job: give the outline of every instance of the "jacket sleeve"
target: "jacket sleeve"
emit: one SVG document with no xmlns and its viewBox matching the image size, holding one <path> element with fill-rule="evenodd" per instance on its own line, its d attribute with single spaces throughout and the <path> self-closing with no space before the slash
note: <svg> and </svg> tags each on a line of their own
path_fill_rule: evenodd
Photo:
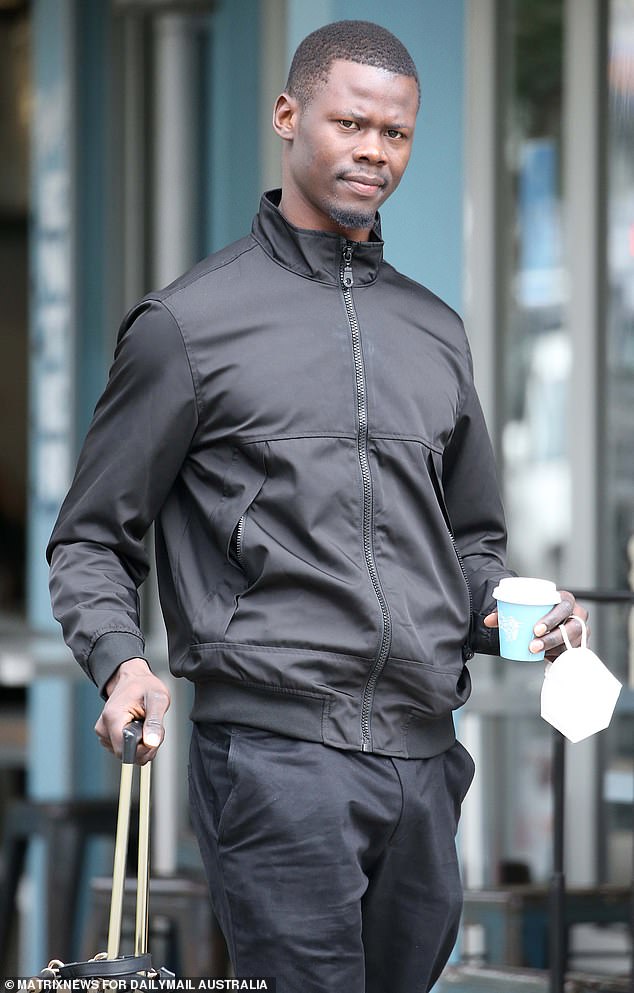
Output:
<svg viewBox="0 0 634 993">
<path fill-rule="evenodd" d="M 472 595 L 472 609 L 470 647 L 475 652 L 498 654 L 499 640 L 497 629 L 489 629 L 483 626 L 483 618 L 497 607 L 491 592 L 501 577 L 515 574 L 506 565 L 506 528 L 493 450 L 473 381 L 470 378 L 454 430 L 443 457 L 443 487 L 448 516 Z"/>
<path fill-rule="evenodd" d="M 47 549 L 53 610 L 73 655 L 101 690 L 121 662 L 144 654 L 144 642 L 139 623 L 138 589 L 149 569 L 143 537 L 159 512 L 187 454 L 197 423 L 198 410 L 195 381 L 180 330 L 170 311 L 159 301 L 144 301 L 127 316 L 122 325 L 107 385 L 98 403 L 79 459 L 74 479 L 60 512 Z"/>
</svg>

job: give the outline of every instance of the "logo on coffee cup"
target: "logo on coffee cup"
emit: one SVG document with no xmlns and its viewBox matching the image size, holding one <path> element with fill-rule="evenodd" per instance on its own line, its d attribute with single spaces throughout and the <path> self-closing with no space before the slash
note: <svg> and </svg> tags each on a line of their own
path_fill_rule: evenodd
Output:
<svg viewBox="0 0 634 993">
<path fill-rule="evenodd" d="M 509 616 L 504 616 L 500 615 L 498 620 L 500 629 L 503 631 L 508 640 L 513 641 L 517 640 L 521 626 L 519 621 L 515 617 Z"/>
</svg>

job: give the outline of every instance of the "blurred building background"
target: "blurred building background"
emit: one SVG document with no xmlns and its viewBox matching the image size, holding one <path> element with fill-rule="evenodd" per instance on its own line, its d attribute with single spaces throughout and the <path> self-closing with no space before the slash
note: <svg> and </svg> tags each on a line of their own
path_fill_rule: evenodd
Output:
<svg viewBox="0 0 634 993">
<path fill-rule="evenodd" d="M 387 259 L 446 299 L 467 321 L 479 389 L 498 455 L 510 531 L 510 564 L 521 574 L 547 576 L 568 589 L 626 591 L 634 585 L 634 3 L 630 0 L 426 0 L 388 5 L 371 0 L 0 0 L 0 701 L 0 824 L 17 798 L 41 800 L 111 796 L 116 772 L 91 732 L 101 703 L 64 648 L 49 606 L 44 548 L 107 371 L 119 319 L 136 299 L 248 230 L 262 190 L 279 184 L 277 141 L 269 125 L 273 100 L 283 86 L 291 54 L 303 36 L 324 22 L 350 16 L 376 20 L 404 39 L 420 69 L 422 105 L 412 163 L 399 191 L 383 212 Z M 521 879 L 544 883 L 552 870 L 551 734 L 538 715 L 542 667 L 474 659 L 474 696 L 460 716 L 460 735 L 477 759 L 479 773 L 465 806 L 460 842 L 466 885 L 477 890 Z M 634 623 L 631 605 L 623 600 L 593 606 L 593 647 L 626 686 L 610 729 L 567 750 L 567 874 L 572 887 L 631 881 L 634 784 Z M 155 865 L 160 872 L 196 871 L 197 857 L 188 828 L 184 788 L 188 738 L 188 688 L 174 684 L 167 742 L 157 762 Z M 33 841 L 12 927 L 16 968 L 28 975 L 47 961 L 49 922 L 40 896 L 46 877 L 46 846 Z M 142 602 L 156 669 L 166 669 L 165 644 L 153 583 L 148 581 Z M 623 929 L 608 938 L 618 953 L 627 948 Z M 97 848 L 92 856 L 95 867 L 109 857 Z"/>
</svg>

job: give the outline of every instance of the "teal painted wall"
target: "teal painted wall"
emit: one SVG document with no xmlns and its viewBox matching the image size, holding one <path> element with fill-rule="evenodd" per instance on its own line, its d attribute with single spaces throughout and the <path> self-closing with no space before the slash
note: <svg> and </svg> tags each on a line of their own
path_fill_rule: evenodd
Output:
<svg viewBox="0 0 634 993">
<path fill-rule="evenodd" d="M 79 371 L 75 384 L 76 437 L 78 449 L 87 430 L 96 401 L 104 386 L 106 371 L 111 361 L 110 334 L 105 325 L 108 267 L 107 253 L 108 245 L 107 232 L 108 214 L 112 209 L 107 194 L 109 188 L 107 170 L 109 158 L 108 143 L 111 138 L 108 126 L 109 65 L 112 58 L 110 43 L 110 0 L 93 0 L 88 4 L 76 4 L 76 36 L 82 40 L 76 47 L 77 77 L 80 82 L 76 95 L 77 132 L 81 138 L 76 144 L 76 181 L 75 186 L 77 243 L 80 247 L 76 254 L 76 307 L 77 311 L 76 364 Z"/>
<path fill-rule="evenodd" d="M 427 285 L 458 311 L 462 310 L 463 254 L 463 176 L 464 0 L 425 0 L 388 6 L 381 0 L 288 0 L 286 22 L 279 27 L 286 35 L 287 59 L 284 74 L 297 45 L 310 31 L 332 20 L 351 18 L 373 20 L 387 27 L 405 42 L 418 67 L 422 89 L 422 100 L 412 158 L 400 188 L 382 210 L 387 259 L 408 275 Z M 262 119 L 258 98 L 260 7 L 255 0 L 225 0 L 213 20 L 213 54 L 209 85 L 211 101 L 207 132 L 209 218 L 206 251 L 214 250 L 248 232 L 260 195 L 258 151 L 261 129 L 270 126 L 268 119 Z"/>
<path fill-rule="evenodd" d="M 206 132 L 206 151 L 204 157 L 209 169 L 207 188 L 208 205 L 207 234 L 205 252 L 214 251 L 250 231 L 253 216 L 257 210 L 260 196 L 259 136 L 262 123 L 259 112 L 258 91 L 260 67 L 260 5 L 257 0 L 224 0 L 211 20 L 211 57 L 207 69 L 208 114 L 202 124 Z"/>
<path fill-rule="evenodd" d="M 464 124 L 463 120 L 465 0 L 425 0 L 387 5 L 383 0 L 322 0 L 309 4 L 299 0 L 290 0 L 288 18 L 288 59 L 304 35 L 325 23 L 340 19 L 361 19 L 374 21 L 388 28 L 405 43 L 416 64 L 421 81 L 422 99 L 412 157 L 401 186 L 381 210 L 386 243 L 385 257 L 403 272 L 426 285 L 460 312 L 462 305 L 463 257 L 462 243 Z"/>
</svg>

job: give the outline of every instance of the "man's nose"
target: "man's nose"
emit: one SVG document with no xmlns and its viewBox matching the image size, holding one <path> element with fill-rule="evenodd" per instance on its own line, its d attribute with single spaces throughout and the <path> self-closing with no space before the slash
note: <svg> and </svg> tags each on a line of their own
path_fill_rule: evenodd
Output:
<svg viewBox="0 0 634 993">
<path fill-rule="evenodd" d="M 358 161 L 367 161 L 373 164 L 380 164 L 386 162 L 386 155 L 380 135 L 368 134 L 363 141 L 359 143 L 355 151 L 355 159 Z"/>
</svg>

